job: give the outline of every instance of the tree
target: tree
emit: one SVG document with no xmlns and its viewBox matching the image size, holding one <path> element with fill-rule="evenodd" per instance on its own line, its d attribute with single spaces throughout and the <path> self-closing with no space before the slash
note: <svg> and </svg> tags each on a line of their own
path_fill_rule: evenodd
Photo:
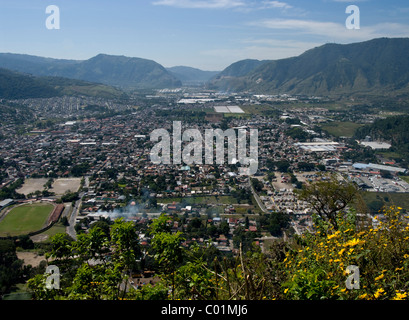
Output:
<svg viewBox="0 0 409 320">
<path fill-rule="evenodd" d="M 260 226 L 266 228 L 269 233 L 273 236 L 276 237 L 280 237 L 283 235 L 283 231 L 287 230 L 290 226 L 290 217 L 289 215 L 282 212 L 278 212 L 267 215 L 263 215 L 259 220 Z"/>
<path fill-rule="evenodd" d="M 251 182 L 255 190 L 255 191 L 260 192 L 261 192 L 264 187 L 264 186 L 263 182 L 255 178 L 251 178 Z"/>
<path fill-rule="evenodd" d="M 118 219 L 112 224 L 109 236 L 105 230 L 97 226 L 89 229 L 88 233 L 79 234 L 77 241 L 70 241 L 66 234 L 57 234 L 51 238 L 51 257 L 57 258 L 52 262 L 59 267 L 61 276 L 60 289 L 52 294 L 43 294 L 50 291 L 45 290 L 45 280 L 43 275 L 38 275 L 29 280 L 29 288 L 33 291 L 35 299 L 90 299 L 94 300 L 105 299 L 115 300 L 123 297 L 131 292 L 133 288 L 126 288 L 127 281 L 129 272 L 133 269 L 140 255 L 138 238 L 133 222 L 126 222 L 122 219 Z"/>
<path fill-rule="evenodd" d="M 291 164 L 286 160 L 282 160 L 275 162 L 275 165 L 278 171 L 284 173 L 288 172 L 289 167 L 290 169 Z"/>
<path fill-rule="evenodd" d="M 181 243 L 184 239 L 181 232 L 173 234 L 166 232 L 162 232 L 154 235 L 152 242 L 152 248 L 155 253 L 154 257 L 158 263 L 165 279 L 167 282 L 171 277 L 172 289 L 172 296 L 174 295 L 175 283 L 175 272 L 184 259 L 185 254 L 185 250 L 181 247 Z"/>
<path fill-rule="evenodd" d="M 22 267 L 23 261 L 18 259 L 16 252 L 16 248 L 14 242 L 11 240 L 0 240 L 0 296 L 5 293 L 9 292 L 12 286 L 19 282 L 22 276 L 23 272 Z"/>
<path fill-rule="evenodd" d="M 163 212 L 158 218 L 153 221 L 149 228 L 149 234 L 153 235 L 157 233 L 166 232 L 170 232 L 171 228 L 168 222 L 168 220 L 172 219 L 165 214 Z"/>
<path fill-rule="evenodd" d="M 331 175 L 330 178 L 321 180 L 304 186 L 301 190 L 295 190 L 301 200 L 308 202 L 320 217 L 324 220 L 332 224 L 335 229 L 338 229 L 337 220 L 337 215 L 350 204 L 355 200 L 358 191 L 356 186 L 351 182 L 339 181 L 335 175 Z"/>
<path fill-rule="evenodd" d="M 124 269 L 132 269 L 135 263 L 136 258 L 140 255 L 140 250 L 138 238 L 136 231 L 135 226 L 133 222 L 126 222 L 121 218 L 115 221 L 111 228 L 111 241 L 114 245 L 113 256 L 122 263 Z"/>
</svg>

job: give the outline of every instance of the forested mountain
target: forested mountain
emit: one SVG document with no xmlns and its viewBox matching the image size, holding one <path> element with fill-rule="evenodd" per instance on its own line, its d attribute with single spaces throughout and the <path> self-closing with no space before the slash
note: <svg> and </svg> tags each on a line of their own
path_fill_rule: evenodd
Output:
<svg viewBox="0 0 409 320">
<path fill-rule="evenodd" d="M 124 96 L 123 92 L 117 89 L 104 85 L 77 80 L 61 78 L 59 77 L 37 77 L 30 75 L 20 73 L 5 69 L 0 68 L 0 99 L 15 99 L 38 98 L 47 98 L 65 95 L 69 95 L 78 94 L 92 96 L 98 95 L 99 97 L 112 98 L 119 98 Z"/>
<path fill-rule="evenodd" d="M 241 64 L 246 65 L 245 61 L 231 65 L 212 81 L 208 86 L 221 90 L 240 91 L 247 90 L 258 93 L 268 93 L 275 94 L 280 93 L 313 95 L 350 94 L 371 94 L 392 95 L 407 94 L 409 90 L 409 38 L 382 38 L 369 41 L 345 45 L 337 44 L 328 44 L 309 50 L 297 57 L 271 61 L 262 63 L 254 69 L 249 66 L 247 74 L 245 67 L 242 72 L 228 72 Z"/>
<path fill-rule="evenodd" d="M 177 66 L 171 67 L 166 69 L 177 78 L 181 80 L 184 85 L 196 85 L 203 84 L 209 81 L 210 79 L 219 74 L 219 71 L 205 71 L 195 68 L 183 66 Z"/>
<path fill-rule="evenodd" d="M 101 83 L 126 89 L 175 87 L 181 85 L 180 80 L 173 76 L 161 65 L 151 60 L 121 56 L 117 56 L 100 54 L 90 59 L 82 61 L 74 60 L 55 59 L 39 57 L 27 55 L 4 53 L 0 55 L 0 67 L 31 74 L 37 76 L 54 76 L 81 80 Z"/>
</svg>

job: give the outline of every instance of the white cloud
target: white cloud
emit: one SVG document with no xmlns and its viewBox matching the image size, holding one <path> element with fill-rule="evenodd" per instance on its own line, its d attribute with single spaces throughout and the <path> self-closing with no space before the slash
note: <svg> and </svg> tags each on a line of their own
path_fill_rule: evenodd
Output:
<svg viewBox="0 0 409 320">
<path fill-rule="evenodd" d="M 284 10 L 293 9 L 294 7 L 285 2 L 281 1 L 275 1 L 269 0 L 257 1 L 235 0 L 157 0 L 152 2 L 153 5 L 157 5 L 174 7 L 178 8 L 201 9 L 231 9 L 229 8 L 240 9 L 246 11 L 258 10 L 275 9 L 279 9 Z"/>
<path fill-rule="evenodd" d="M 350 3 L 363 2 L 370 1 L 368 0 L 332 0 L 335 2 L 341 2 L 345 3 L 349 2 Z"/>
<path fill-rule="evenodd" d="M 344 24 L 342 24 L 331 22 L 325 22 L 309 20 L 287 19 L 271 19 L 248 23 L 250 25 L 283 32 L 287 35 L 293 35 L 297 37 L 303 34 L 321 37 L 323 41 L 340 41 L 344 42 L 369 40 L 370 39 L 382 37 L 409 37 L 409 26 L 407 25 L 396 23 L 385 23 L 368 26 L 363 26 L 361 23 L 361 29 L 357 30 L 348 30 Z"/>
<path fill-rule="evenodd" d="M 290 9 L 294 7 L 288 4 L 288 3 L 277 1 L 262 1 L 261 9 L 275 8 L 286 9 Z"/>
<path fill-rule="evenodd" d="M 159 0 L 152 3 L 154 5 L 158 5 L 174 7 L 180 8 L 201 9 L 222 9 L 235 8 L 242 7 L 246 5 L 244 1 L 238 0 Z"/>
<path fill-rule="evenodd" d="M 217 48 L 211 49 L 201 52 L 203 59 L 208 59 L 214 63 L 216 62 L 225 67 L 234 62 L 245 59 L 274 60 L 297 56 L 312 48 L 322 45 L 324 43 L 314 42 L 306 42 L 294 40 L 285 40 L 262 38 L 264 39 L 252 39 L 245 39 L 236 44 L 236 48 Z"/>
</svg>

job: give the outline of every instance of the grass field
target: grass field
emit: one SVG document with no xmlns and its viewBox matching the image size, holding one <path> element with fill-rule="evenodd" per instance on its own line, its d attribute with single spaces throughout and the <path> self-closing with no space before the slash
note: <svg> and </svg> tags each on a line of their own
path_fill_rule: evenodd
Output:
<svg viewBox="0 0 409 320">
<path fill-rule="evenodd" d="M 49 215 L 53 209 L 53 205 L 49 204 L 40 203 L 36 204 L 27 204 L 15 207 L 8 213 L 0 223 L 0 236 L 13 236 L 25 234 L 38 230 L 42 228 L 46 222 Z"/>
<path fill-rule="evenodd" d="M 332 123 L 327 123 L 322 125 L 321 128 L 324 130 L 328 131 L 331 135 L 339 137 L 340 136 L 352 137 L 357 129 L 363 125 L 351 122 L 330 122 Z"/>
<path fill-rule="evenodd" d="M 363 192 L 363 197 L 366 203 L 368 204 L 374 201 L 377 201 L 382 202 L 387 206 L 391 206 L 393 205 L 401 207 L 407 211 L 409 211 L 409 193 L 393 193 L 371 192 L 365 192 L 364 194 Z"/>
</svg>

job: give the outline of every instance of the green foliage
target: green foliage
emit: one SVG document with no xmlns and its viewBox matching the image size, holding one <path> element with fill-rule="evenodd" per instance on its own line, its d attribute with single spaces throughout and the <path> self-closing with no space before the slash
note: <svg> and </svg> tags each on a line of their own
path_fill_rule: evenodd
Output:
<svg viewBox="0 0 409 320">
<path fill-rule="evenodd" d="M 140 256 L 140 250 L 134 223 L 117 219 L 111 227 L 109 237 L 104 230 L 98 227 L 91 228 L 87 234 L 79 234 L 77 241 L 69 240 L 65 234 L 57 234 L 51 238 L 51 249 L 48 255 L 59 268 L 61 276 L 61 289 L 50 293 L 45 287 L 44 277 L 40 275 L 29 280 L 29 287 L 33 292 L 35 299 L 90 299 L 94 300 L 105 299 L 114 300 L 124 298 L 127 293 L 120 287 L 127 282 L 129 272 L 135 267 L 136 261 Z"/>
<path fill-rule="evenodd" d="M 62 202 L 70 202 L 75 201 L 79 199 L 79 195 L 78 192 L 71 192 L 67 191 L 61 198 Z"/>
<path fill-rule="evenodd" d="M 0 200 L 3 200 L 8 198 L 17 199 L 23 199 L 26 197 L 22 194 L 20 194 L 16 192 L 16 189 L 18 189 L 23 185 L 24 181 L 24 180 L 20 178 L 16 180 L 16 181 L 9 185 L 2 188 L 1 187 L 0 194 Z"/>
<path fill-rule="evenodd" d="M 389 151 L 397 153 L 401 155 L 401 159 L 396 159 L 399 160 L 408 158 L 409 154 L 409 115 L 402 115 L 400 116 L 395 116 L 377 120 L 372 124 L 361 127 L 356 131 L 355 136 L 356 139 L 363 139 L 367 136 L 371 137 L 375 140 L 389 141 L 393 144 Z"/>
<path fill-rule="evenodd" d="M 363 42 L 346 45 L 334 44 L 327 44 L 307 51 L 300 56 L 266 62 L 256 67 L 246 68 L 243 73 L 236 72 L 229 74 L 229 70 L 236 66 L 240 66 L 244 61 L 238 62 L 227 68 L 212 83 L 212 88 L 237 92 L 249 90 L 253 92 L 273 94 L 279 94 L 283 92 L 290 94 L 321 95 L 369 95 L 381 98 L 400 95 L 408 93 L 409 65 L 407 58 L 403 53 L 409 50 L 409 39 L 392 39 L 382 38 Z M 230 75 L 224 78 L 223 75 Z"/>
<path fill-rule="evenodd" d="M 350 212 L 345 216 L 339 214 L 339 230 L 335 231 L 330 224 L 325 228 L 318 226 L 315 232 L 303 235 L 301 246 L 287 252 L 284 267 L 287 273 L 287 280 L 283 286 L 283 298 L 290 299 L 368 299 L 372 300 L 383 299 L 407 299 L 408 281 L 407 267 L 409 262 L 409 229 L 408 224 L 403 222 L 399 208 L 392 207 L 383 209 L 386 220 L 376 228 L 370 228 L 357 224 L 354 213 Z M 360 277 L 360 289 L 348 289 L 345 284 L 348 276 L 346 269 L 352 265 L 359 267 Z"/>
<path fill-rule="evenodd" d="M 269 233 L 273 236 L 277 237 L 281 237 L 283 235 L 283 231 L 287 230 L 290 226 L 290 219 L 289 215 L 281 212 L 277 212 L 275 213 L 267 214 L 262 216 L 259 220 L 259 222 L 261 227 L 265 227 Z"/>
<path fill-rule="evenodd" d="M 255 190 L 255 191 L 260 192 L 261 192 L 264 187 L 264 186 L 263 182 L 258 179 L 255 178 L 251 178 L 251 182 Z"/>
<path fill-rule="evenodd" d="M 40 79 L 35 78 L 31 76 L 21 74 L 4 69 L 0 69 L 0 97 L 6 99 L 13 99 L 36 98 L 46 98 L 58 96 L 61 94 L 56 89 Z"/>
<path fill-rule="evenodd" d="M 152 240 L 152 249 L 156 252 L 154 256 L 162 270 L 167 273 L 173 272 L 183 261 L 184 257 L 184 251 L 181 246 L 181 242 L 185 239 L 182 237 L 182 233 L 178 232 L 174 234 L 166 232 L 162 232 L 155 234 Z"/>
<path fill-rule="evenodd" d="M 308 202 L 319 216 L 326 221 L 331 223 L 336 228 L 338 227 L 337 222 L 337 214 L 354 201 L 357 195 L 357 187 L 352 183 L 344 181 L 339 181 L 335 174 L 328 177 L 322 176 L 321 180 L 304 186 L 301 190 L 296 190 L 300 199 Z"/>
<path fill-rule="evenodd" d="M 0 240 L 0 295 L 9 292 L 13 285 L 14 285 L 20 281 L 23 274 L 23 270 L 22 267 L 23 261 L 18 259 L 16 252 L 16 248 L 14 242 L 11 240 Z"/>
<path fill-rule="evenodd" d="M 285 134 L 295 140 L 297 140 L 300 142 L 304 142 L 311 138 L 311 135 L 305 131 L 300 127 L 294 127 L 285 131 Z"/>
<path fill-rule="evenodd" d="M 246 251 L 244 242 L 239 243 L 237 256 L 229 258 L 221 255 L 209 244 L 204 247 L 195 244 L 187 248 L 182 245 L 184 238 L 180 232 L 173 233 L 167 228 L 169 217 L 163 215 L 151 227 L 151 232 L 158 230 L 153 236 L 148 255 L 155 259 L 161 271 L 159 283 L 135 288 L 123 289 L 128 280 L 128 272 L 137 256 L 135 246 L 135 231 L 132 224 L 118 219 L 111 227 L 110 240 L 100 228 L 92 228 L 88 234 L 79 235 L 77 241 L 69 243 L 61 236 L 56 236 L 52 243 L 52 257 L 57 258 L 53 263 L 72 261 L 70 265 L 59 263 L 63 281 L 61 290 L 44 290 L 45 275 L 38 275 L 29 280 L 28 284 L 36 299 L 134 299 L 139 300 L 162 299 L 224 300 L 243 299 L 247 300 L 280 299 L 310 300 L 315 299 L 407 299 L 409 276 L 407 272 L 409 265 L 409 227 L 400 213 L 400 208 L 392 207 L 384 209 L 383 213 L 386 219 L 376 228 L 360 224 L 354 211 L 338 212 L 335 218 L 337 227 L 316 215 L 313 230 L 286 242 L 275 240 L 265 253 L 255 247 Z M 360 289 L 350 290 L 346 288 L 347 268 L 351 264 L 360 268 Z M 63 259 L 61 252 L 65 252 L 67 259 Z M 102 262 L 95 264 L 88 262 L 98 260 Z M 126 250 L 131 252 L 128 257 Z"/>
</svg>

